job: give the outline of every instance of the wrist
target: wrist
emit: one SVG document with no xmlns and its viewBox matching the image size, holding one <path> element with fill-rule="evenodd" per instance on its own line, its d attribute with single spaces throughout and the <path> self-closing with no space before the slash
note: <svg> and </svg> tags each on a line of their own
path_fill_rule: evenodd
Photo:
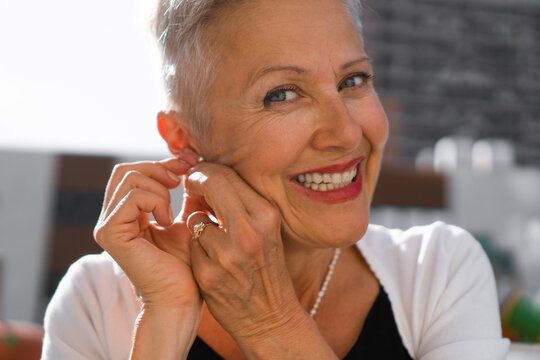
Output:
<svg viewBox="0 0 540 360">
<path fill-rule="evenodd" d="M 145 304 L 142 309 L 137 319 L 132 349 L 131 359 L 146 359 L 150 358 L 169 359 L 185 359 L 197 334 L 199 326 L 201 313 L 201 309 L 194 307 L 153 307 Z"/>
<path fill-rule="evenodd" d="M 295 309 L 284 311 L 277 315 L 271 321 L 258 324 L 260 330 L 241 336 L 235 337 L 235 339 L 245 355 L 249 359 L 265 359 L 269 358 L 290 359 L 310 358 L 325 359 L 338 359 L 320 332 L 316 324 L 308 313 L 298 304 Z"/>
<path fill-rule="evenodd" d="M 202 306 L 202 299 L 198 293 L 190 296 L 183 296 L 182 298 L 178 298 L 170 294 L 163 295 L 163 294 L 142 295 L 138 294 L 138 298 L 142 306 L 142 311 L 160 312 L 170 312 L 174 313 L 176 312 L 191 311 L 195 309 L 200 309 Z"/>
</svg>

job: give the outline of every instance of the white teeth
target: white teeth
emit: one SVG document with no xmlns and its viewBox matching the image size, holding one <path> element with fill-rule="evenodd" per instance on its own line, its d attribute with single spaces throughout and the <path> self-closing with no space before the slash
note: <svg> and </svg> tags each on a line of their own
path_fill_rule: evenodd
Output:
<svg viewBox="0 0 540 360">
<path fill-rule="evenodd" d="M 320 191 L 326 191 L 339 189 L 349 185 L 357 173 L 356 167 L 348 171 L 345 171 L 341 173 L 317 173 L 317 172 L 302 174 L 297 176 L 296 180 L 305 187 L 309 189 Z"/>
</svg>

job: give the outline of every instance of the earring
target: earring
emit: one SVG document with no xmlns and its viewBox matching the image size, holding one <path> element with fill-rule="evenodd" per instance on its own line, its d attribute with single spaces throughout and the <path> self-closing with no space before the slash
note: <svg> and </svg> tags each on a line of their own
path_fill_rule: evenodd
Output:
<svg viewBox="0 0 540 360">
<path fill-rule="evenodd" d="M 205 160 L 206 159 L 202 156 L 199 156 L 197 159 L 198 162 L 201 163 L 199 162 L 204 162 Z"/>
</svg>

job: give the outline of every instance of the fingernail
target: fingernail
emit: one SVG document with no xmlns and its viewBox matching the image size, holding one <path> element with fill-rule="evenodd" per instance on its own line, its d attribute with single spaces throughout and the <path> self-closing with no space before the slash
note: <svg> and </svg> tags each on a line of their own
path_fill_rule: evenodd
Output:
<svg viewBox="0 0 540 360">
<path fill-rule="evenodd" d="M 174 221 L 174 216 L 172 210 L 171 206 L 170 208 L 169 206 L 169 218 L 171 223 L 175 222 Z"/>
<path fill-rule="evenodd" d="M 184 148 L 180 150 L 180 151 L 176 156 L 182 160 L 186 162 L 192 166 L 196 165 L 199 162 L 197 161 L 198 155 L 194 151 L 188 148 Z"/>
<path fill-rule="evenodd" d="M 179 177 L 175 174 L 172 172 L 168 170 L 167 169 L 167 173 L 170 178 L 175 182 L 178 182 L 179 181 Z"/>
</svg>

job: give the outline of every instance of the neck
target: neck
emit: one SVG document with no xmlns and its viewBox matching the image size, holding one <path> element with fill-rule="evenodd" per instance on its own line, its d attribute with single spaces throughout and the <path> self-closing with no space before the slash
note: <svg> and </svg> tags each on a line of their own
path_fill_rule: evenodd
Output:
<svg viewBox="0 0 540 360">
<path fill-rule="evenodd" d="M 321 249 L 303 246 L 303 245 L 293 241 L 284 241 L 284 251 L 286 264 L 295 289 L 296 294 L 300 302 L 306 311 L 310 311 L 314 303 L 323 282 L 328 272 L 328 268 L 334 254 L 334 248 L 325 248 Z"/>
</svg>

